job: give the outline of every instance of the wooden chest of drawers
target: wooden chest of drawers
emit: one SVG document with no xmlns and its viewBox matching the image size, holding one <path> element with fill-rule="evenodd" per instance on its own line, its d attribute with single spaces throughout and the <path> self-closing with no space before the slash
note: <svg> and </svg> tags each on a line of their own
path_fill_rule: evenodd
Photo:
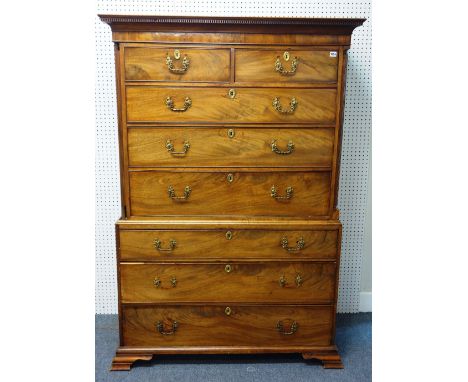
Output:
<svg viewBox="0 0 468 382">
<path fill-rule="evenodd" d="M 115 50 L 121 168 L 122 218 L 116 223 L 119 297 L 120 345 L 112 364 L 112 370 L 128 370 L 135 360 L 148 360 L 158 354 L 197 353 L 301 353 L 305 359 L 319 358 L 328 369 L 342 367 L 334 341 L 341 235 L 339 215 L 336 209 L 347 53 L 353 29 L 363 23 L 363 19 L 294 19 L 218 18 L 100 15 L 101 19 L 112 27 Z"/>
</svg>

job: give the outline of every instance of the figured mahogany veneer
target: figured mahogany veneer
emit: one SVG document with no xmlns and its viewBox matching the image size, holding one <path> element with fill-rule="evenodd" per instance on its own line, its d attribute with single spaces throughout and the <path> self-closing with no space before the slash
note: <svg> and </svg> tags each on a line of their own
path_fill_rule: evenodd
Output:
<svg viewBox="0 0 468 382">
<path fill-rule="evenodd" d="M 305 50 L 295 49 L 291 51 L 289 60 L 285 61 L 283 57 L 284 50 L 237 49 L 236 48 L 235 77 L 236 82 L 276 82 L 278 83 L 313 82 L 336 83 L 338 75 L 338 62 L 336 57 L 330 57 L 330 50 Z M 271 70 L 271 68 L 278 58 L 286 71 L 291 70 L 291 63 L 297 57 L 297 69 L 294 75 L 286 76 L 279 76 L 277 72 Z"/>
<path fill-rule="evenodd" d="M 234 87 L 236 94 L 234 98 L 229 97 L 230 87 L 189 87 L 163 86 L 159 87 L 149 86 L 134 86 L 128 85 L 126 91 L 128 123 L 140 122 L 165 123 L 177 122 L 198 123 L 216 122 L 223 123 L 245 123 L 249 122 L 258 123 L 309 123 L 334 124 L 335 120 L 336 98 L 336 89 L 256 88 L 246 88 Z M 273 104 L 274 98 L 278 98 L 283 110 L 289 110 L 291 101 L 294 97 L 298 103 L 294 113 L 281 113 L 274 108 Z M 175 108 L 183 108 L 186 97 L 191 99 L 191 105 L 185 112 L 175 112 L 169 109 L 166 104 L 167 97 L 171 97 Z"/>
<path fill-rule="evenodd" d="M 333 230 L 283 230 L 235 229 L 231 228 L 212 230 L 138 230 L 134 229 L 124 230 L 119 230 L 120 240 L 120 257 L 122 261 L 166 261 L 171 262 L 187 260 L 214 259 L 221 261 L 240 259 L 260 259 L 264 260 L 273 259 L 303 260 L 314 259 L 336 259 L 338 250 L 338 241 L 339 231 L 338 227 Z M 155 240 L 160 242 L 160 251 L 156 247 Z M 296 243 L 302 240 L 302 247 Z M 171 244 L 173 240 L 175 244 L 171 250 Z M 282 243 L 285 238 L 288 244 Z"/>
<path fill-rule="evenodd" d="M 331 167 L 333 162 L 334 129 L 329 127 L 301 128 L 262 128 L 256 129 L 241 127 L 234 128 L 186 127 L 178 128 L 165 126 L 160 128 L 138 128 L 134 127 L 128 130 L 128 151 L 130 167 L 248 167 L 254 165 L 260 167 Z M 174 147 L 173 152 L 179 152 L 183 154 L 172 154 L 166 147 L 168 140 Z M 272 142 L 276 144 L 277 152 L 272 150 Z M 185 143 L 191 146 L 183 153 Z M 291 150 L 288 145 L 291 141 L 293 145 Z"/>
<path fill-rule="evenodd" d="M 204 305 L 124 306 L 123 311 L 124 322 L 123 329 L 123 337 L 128 346 L 165 346 L 169 347 L 180 346 L 314 346 L 322 345 L 327 346 L 331 340 L 331 331 L 333 324 L 333 307 L 329 305 L 305 305 L 300 307 L 293 305 L 248 305 L 226 304 L 224 305 Z M 164 331 L 169 333 L 173 331 L 173 323 L 177 321 L 177 326 L 173 334 L 161 335 L 155 326 L 159 320 L 162 324 Z M 294 334 L 284 334 L 291 331 L 291 325 L 294 320 L 298 326 Z M 284 326 L 278 329 L 278 322 Z"/>
<path fill-rule="evenodd" d="M 176 46 L 174 47 L 137 47 L 126 49 L 125 54 L 125 79 L 129 81 L 182 81 L 229 82 L 230 78 L 230 49 L 224 49 L 201 48 L 193 49 L 185 47 L 181 48 Z M 184 56 L 190 57 L 189 69 L 183 75 L 169 71 L 167 68 L 166 59 L 169 56 L 175 64 L 175 70 L 181 67 L 180 60 L 174 59 L 174 50 L 181 50 Z"/>
<path fill-rule="evenodd" d="M 188 263 L 166 264 L 120 263 L 121 285 L 121 297 L 123 303 L 209 302 L 268 302 L 279 303 L 283 302 L 306 303 L 332 303 L 335 296 L 336 262 L 267 262 L 251 263 L 227 262 L 225 263 Z M 159 285 L 154 284 L 159 279 Z"/>
<path fill-rule="evenodd" d="M 347 54 L 353 29 L 363 23 L 362 19 L 244 18 L 99 15 L 111 27 L 115 50 L 122 202 L 122 217 L 116 224 L 120 343 L 111 370 L 128 370 L 136 360 L 148 360 L 159 354 L 272 353 L 301 353 L 304 359 L 320 359 L 325 368 L 343 368 L 334 340 L 341 234 L 337 201 Z"/>
<path fill-rule="evenodd" d="M 169 169 L 165 171 L 133 171 L 129 173 L 131 207 L 130 216 L 175 215 L 222 215 L 227 216 L 252 214 L 262 216 L 325 216 L 328 212 L 331 175 L 329 171 L 305 172 L 292 171 L 244 172 L 222 170 L 215 172 L 208 170 L 198 171 Z M 190 186 L 190 193 L 186 199 L 175 199 L 170 197 L 168 191 L 169 187 L 174 188 L 175 198 L 184 198 L 186 186 Z M 291 197 L 287 199 L 277 199 L 272 196 L 272 187 L 276 188 L 278 198 L 287 198 L 287 187 L 292 187 Z"/>
</svg>

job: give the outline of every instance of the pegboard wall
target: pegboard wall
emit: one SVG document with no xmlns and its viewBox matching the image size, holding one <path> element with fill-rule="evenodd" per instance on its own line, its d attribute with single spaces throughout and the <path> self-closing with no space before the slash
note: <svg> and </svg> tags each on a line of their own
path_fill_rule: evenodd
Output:
<svg viewBox="0 0 468 382">
<path fill-rule="evenodd" d="M 339 202 L 343 227 L 343 238 L 338 305 L 338 312 L 358 312 L 361 274 L 361 268 L 371 138 L 371 1 L 334 1 L 260 0 L 248 1 L 238 0 L 220 1 L 186 0 L 182 1 L 128 0 L 98 0 L 96 13 L 168 15 L 288 17 L 346 17 L 367 18 L 365 24 L 354 31 L 349 52 L 340 181 Z M 120 196 L 116 97 L 113 48 L 110 28 L 96 17 L 95 23 L 96 63 L 96 167 L 96 314 L 117 314 L 117 291 L 114 223 L 120 216 Z"/>
</svg>

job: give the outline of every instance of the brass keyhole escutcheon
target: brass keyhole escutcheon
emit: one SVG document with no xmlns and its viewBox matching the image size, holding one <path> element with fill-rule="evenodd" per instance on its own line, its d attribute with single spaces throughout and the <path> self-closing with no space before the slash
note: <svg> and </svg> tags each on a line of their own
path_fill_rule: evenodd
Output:
<svg viewBox="0 0 468 382">
<path fill-rule="evenodd" d="M 283 53 L 283 57 L 285 61 L 289 61 L 290 57 L 290 55 L 288 51 L 286 51 Z"/>
<path fill-rule="evenodd" d="M 234 179 L 234 177 L 232 173 L 229 173 L 227 176 L 227 181 L 230 183 L 232 183 Z"/>
<path fill-rule="evenodd" d="M 228 263 L 225 267 L 225 272 L 230 273 L 232 270 L 232 266 L 229 264 Z"/>
<path fill-rule="evenodd" d="M 229 138 L 233 138 L 235 136 L 235 132 L 234 129 L 228 129 L 228 130 L 227 134 Z"/>
<path fill-rule="evenodd" d="M 177 60 L 181 59 L 180 58 L 180 52 L 177 48 L 175 51 L 174 49 L 174 58 Z"/>
<path fill-rule="evenodd" d="M 231 240 L 233 235 L 232 236 L 232 232 L 231 231 L 227 231 L 225 235 L 225 236 L 227 240 Z"/>
<path fill-rule="evenodd" d="M 230 89 L 228 92 L 228 94 L 229 98 L 234 99 L 236 95 L 236 93 L 235 89 Z"/>
<path fill-rule="evenodd" d="M 225 310 L 225 314 L 229 316 L 230 314 L 231 316 L 232 311 L 230 307 L 226 307 Z"/>
</svg>

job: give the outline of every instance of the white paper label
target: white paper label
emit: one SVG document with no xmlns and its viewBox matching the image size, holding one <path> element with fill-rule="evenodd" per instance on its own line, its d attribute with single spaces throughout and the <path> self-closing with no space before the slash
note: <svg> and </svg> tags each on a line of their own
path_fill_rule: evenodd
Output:
<svg viewBox="0 0 468 382">
<path fill-rule="evenodd" d="M 337 52 L 335 51 L 330 51 L 330 57 L 334 57 L 333 58 L 337 57 Z"/>
</svg>

